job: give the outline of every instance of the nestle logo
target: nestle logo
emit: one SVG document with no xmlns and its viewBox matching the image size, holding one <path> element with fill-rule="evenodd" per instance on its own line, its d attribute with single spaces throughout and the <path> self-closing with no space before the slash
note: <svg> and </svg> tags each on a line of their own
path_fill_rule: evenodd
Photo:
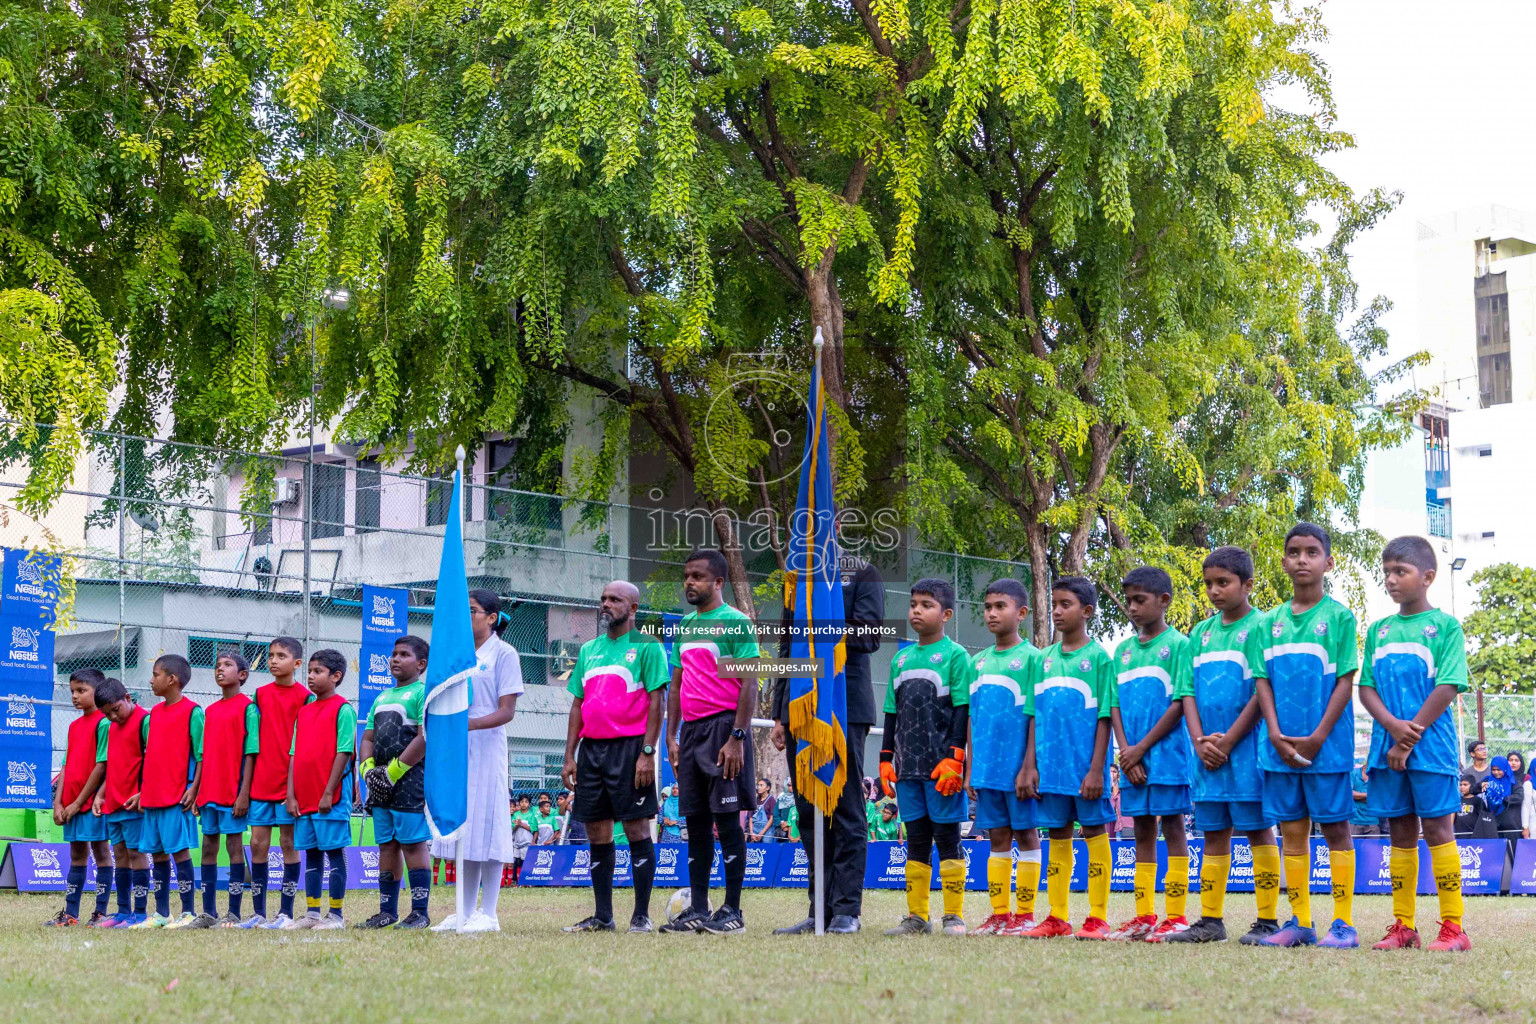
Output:
<svg viewBox="0 0 1536 1024">
<path fill-rule="evenodd" d="M 658 866 L 673 867 L 677 864 L 677 857 L 678 851 L 675 849 L 661 849 L 658 855 Z"/>
<path fill-rule="evenodd" d="M 553 860 L 553 851 L 549 850 L 540 850 L 536 859 L 536 866 L 546 868 L 551 867 Z"/>
<path fill-rule="evenodd" d="M 49 849 L 31 848 L 30 853 L 34 869 L 59 869 L 60 864 L 57 852 Z"/>
<path fill-rule="evenodd" d="M 18 584 L 23 583 L 34 584 L 41 587 L 44 582 L 42 574 L 42 567 L 36 562 L 25 559 L 17 563 L 16 580 Z"/>
<path fill-rule="evenodd" d="M 1117 853 L 1117 866 L 1133 866 L 1136 862 L 1136 855 L 1134 847 L 1123 847 Z"/>
<path fill-rule="evenodd" d="M 364 867 L 369 870 L 376 870 L 379 865 L 379 852 L 372 850 L 360 850 L 359 854 Z"/>
<path fill-rule="evenodd" d="M 377 653 L 372 653 L 369 657 L 369 672 L 372 674 L 387 674 L 389 671 L 389 656 Z"/>
<path fill-rule="evenodd" d="M 31 785 L 36 785 L 36 767 L 29 762 L 10 760 L 7 764 L 7 780 L 11 783 L 25 783 Z"/>
<path fill-rule="evenodd" d="M 29 651 L 36 652 L 38 647 L 39 629 L 20 626 L 11 626 L 11 646 L 13 656 L 22 651 Z"/>
<path fill-rule="evenodd" d="M 377 623 L 379 617 L 384 618 L 387 623 L 392 624 L 394 615 L 393 604 L 389 597 L 374 594 L 372 602 L 372 613 Z"/>
</svg>

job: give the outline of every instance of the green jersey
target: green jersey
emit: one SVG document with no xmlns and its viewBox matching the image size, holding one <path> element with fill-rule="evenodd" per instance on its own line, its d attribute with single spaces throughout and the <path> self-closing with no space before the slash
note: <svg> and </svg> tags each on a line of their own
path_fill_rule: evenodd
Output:
<svg viewBox="0 0 1536 1024">
<path fill-rule="evenodd" d="M 1185 658 L 1187 638 L 1171 626 L 1147 642 L 1136 635 L 1122 642 L 1116 650 L 1117 698 L 1123 728 L 1129 743 L 1139 743 L 1168 711 L 1174 697 L 1174 678 L 1179 663 Z M 1142 761 L 1147 773 L 1147 785 L 1189 786 L 1190 746 L 1182 716 L 1175 728 L 1147 752 Z"/>
<path fill-rule="evenodd" d="M 973 788 L 1012 791 L 1023 760 L 1028 722 L 1024 706 L 1038 676 L 1041 658 L 1039 650 L 1026 641 L 1000 650 L 994 646 L 978 653 L 973 660 L 974 676 L 969 695 L 971 743 L 970 765 L 971 783 Z"/>
<path fill-rule="evenodd" d="M 401 755 L 409 744 L 419 735 L 424 715 L 425 684 L 419 679 L 402 686 L 397 685 L 377 695 L 368 713 L 365 728 L 372 731 L 374 761 L 380 765 L 387 765 Z M 390 809 L 405 812 L 420 812 L 424 810 L 424 768 L 422 762 L 410 767 L 394 785 L 386 806 Z"/>
<path fill-rule="evenodd" d="M 1451 685 L 1459 694 L 1469 688 L 1463 629 L 1457 619 L 1435 608 L 1412 616 L 1394 615 L 1375 622 L 1367 632 L 1358 685 L 1374 689 L 1394 718 L 1413 720 L 1438 685 Z M 1452 712 L 1448 707 L 1424 732 L 1409 754 L 1407 769 L 1454 776 L 1460 774 L 1460 754 Z M 1388 769 L 1387 754 L 1394 742 L 1380 722 L 1373 722 L 1371 743 L 1367 765 L 1374 770 Z"/>
<path fill-rule="evenodd" d="M 1092 641 L 1070 652 L 1064 651 L 1060 642 L 1042 652 L 1040 678 L 1026 698 L 1025 712 L 1034 718 L 1035 748 L 1040 792 L 1076 796 L 1080 791 L 1082 782 L 1092 766 L 1098 721 L 1109 718 L 1118 703 L 1115 663 L 1099 643 Z M 1109 793 L 1110 744 L 1106 743 L 1102 765 L 1104 790 Z"/>
<path fill-rule="evenodd" d="M 895 769 L 900 779 L 928 781 L 939 760 L 951 756 L 951 734 L 956 708 L 968 705 L 974 672 L 970 656 L 962 646 L 944 635 L 931 643 L 907 646 L 897 654 L 892 667 L 893 676 L 886 692 L 884 713 L 898 716 L 893 748 Z"/>
<path fill-rule="evenodd" d="M 882 815 L 878 814 L 871 820 L 870 833 L 870 839 L 876 841 L 895 841 L 899 839 L 900 823 L 899 817 L 894 817 L 887 822 Z"/>
</svg>

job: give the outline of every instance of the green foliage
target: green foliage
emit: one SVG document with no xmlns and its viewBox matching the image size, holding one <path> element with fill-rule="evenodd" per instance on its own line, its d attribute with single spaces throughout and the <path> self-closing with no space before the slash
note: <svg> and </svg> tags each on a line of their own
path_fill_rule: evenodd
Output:
<svg viewBox="0 0 1536 1024">
<path fill-rule="evenodd" d="M 0 408 L 24 424 L 12 447 L 33 457 L 28 507 L 45 507 L 121 378 L 112 427 L 258 451 L 288 435 L 318 383 L 317 414 L 348 439 L 415 451 L 415 468 L 434 472 L 492 432 L 533 436 L 546 475 L 567 398 L 599 398 L 604 441 L 557 485 L 572 499 L 608 497 L 630 451 L 657 451 L 691 502 L 740 515 L 789 510 L 804 418 L 798 410 L 816 328 L 824 332 L 839 502 L 868 510 L 897 504 L 924 543 L 1034 564 L 1037 588 L 1055 571 L 1088 572 L 1109 587 L 1138 558 L 1169 566 L 1180 580 L 1179 619 L 1198 615 L 1197 560 L 1208 545 L 1233 541 L 1257 549 L 1263 599 L 1280 595 L 1277 536 L 1303 515 L 1332 525 L 1353 565 L 1373 540 L 1349 529 L 1365 451 L 1399 436 L 1401 420 L 1367 410 L 1399 367 L 1372 378 L 1362 365 L 1384 350 L 1379 302 L 1358 303 L 1345 249 L 1396 197 L 1353 194 L 1321 161 L 1352 141 L 1337 129 L 1326 73 L 1310 49 L 1321 30 L 1317 11 L 1259 0 L 848 0 L 490 0 L 234 0 L 214 8 L 180 0 L 0 0 Z M 1285 111 L 1273 99 L 1282 83 L 1300 83 L 1311 106 Z"/>
<path fill-rule="evenodd" d="M 1477 607 L 1465 620 L 1463 626 L 1470 648 L 1468 667 L 1474 682 L 1490 693 L 1536 693 L 1536 569 L 1500 562 L 1473 573 L 1471 582 L 1478 590 Z"/>
</svg>

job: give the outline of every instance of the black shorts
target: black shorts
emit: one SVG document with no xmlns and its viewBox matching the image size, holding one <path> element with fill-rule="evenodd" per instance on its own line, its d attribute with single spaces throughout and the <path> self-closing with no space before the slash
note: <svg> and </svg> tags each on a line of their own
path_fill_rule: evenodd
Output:
<svg viewBox="0 0 1536 1024">
<path fill-rule="evenodd" d="M 731 737 L 734 727 L 734 712 L 723 712 L 707 718 L 682 722 L 678 744 L 677 782 L 680 814 L 685 817 L 708 813 L 750 812 L 755 810 L 755 778 L 753 748 L 750 736 L 742 742 L 744 763 L 735 780 L 726 780 L 718 763 L 719 751 Z"/>
<path fill-rule="evenodd" d="M 655 784 L 638 791 L 634 786 L 635 767 L 645 742 L 643 735 L 610 739 L 583 739 L 578 747 L 574 819 L 583 823 L 616 820 L 621 822 L 655 817 L 659 810 Z"/>
</svg>

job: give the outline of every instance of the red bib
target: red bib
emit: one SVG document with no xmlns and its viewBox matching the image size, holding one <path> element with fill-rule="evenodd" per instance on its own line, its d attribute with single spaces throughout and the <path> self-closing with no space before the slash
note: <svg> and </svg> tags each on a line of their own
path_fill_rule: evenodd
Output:
<svg viewBox="0 0 1536 1024">
<path fill-rule="evenodd" d="M 103 814 L 109 814 L 122 809 L 129 798 L 140 791 L 144 749 L 142 741 L 142 723 L 148 712 L 136 705 L 125 723 L 109 725 L 107 773 L 103 788 Z"/>
<path fill-rule="evenodd" d="M 296 684 L 284 688 L 273 681 L 255 690 L 255 700 L 260 716 L 259 727 L 260 745 L 252 781 L 252 798 L 269 801 L 283 801 L 286 797 L 290 745 L 299 710 L 312 695 L 306 686 Z"/>
<path fill-rule="evenodd" d="M 98 725 L 105 717 L 99 709 L 93 709 L 90 713 L 80 716 L 68 726 L 66 753 L 60 785 L 60 803 L 67 807 L 79 796 L 96 763 Z"/>
<path fill-rule="evenodd" d="M 246 711 L 252 702 L 245 694 L 238 694 L 234 697 L 217 701 L 205 708 L 203 768 L 197 801 L 199 807 L 210 803 L 226 806 L 232 805 L 239 793 L 246 737 Z"/>
<path fill-rule="evenodd" d="M 190 723 L 193 711 L 199 705 L 184 697 L 174 704 L 161 703 L 150 711 L 149 735 L 143 761 L 143 783 L 141 791 L 141 808 L 148 809 L 171 807 L 182 799 L 191 778 L 192 750 Z"/>
<path fill-rule="evenodd" d="M 324 700 L 318 700 L 301 708 L 296 722 L 292 760 L 294 791 L 301 814 L 312 814 L 317 812 L 337 754 L 337 718 L 346 701 L 336 693 Z M 341 801 L 342 787 L 346 782 L 345 772 L 333 795 L 333 805 Z"/>
</svg>

